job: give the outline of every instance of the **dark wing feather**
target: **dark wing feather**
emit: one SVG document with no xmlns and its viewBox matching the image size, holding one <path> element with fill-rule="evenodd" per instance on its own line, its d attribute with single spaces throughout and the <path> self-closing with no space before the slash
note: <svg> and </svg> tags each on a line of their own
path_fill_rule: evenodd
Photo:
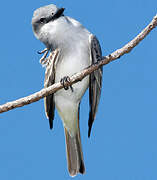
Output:
<svg viewBox="0 0 157 180">
<path fill-rule="evenodd" d="M 55 71 L 54 64 L 56 60 L 57 57 L 58 59 L 57 55 L 52 56 L 54 57 L 49 58 L 49 61 L 47 62 L 45 76 L 44 86 L 45 88 L 50 86 L 54 84 L 55 82 Z M 53 127 L 54 114 L 55 110 L 54 94 L 52 94 L 44 98 L 45 110 L 46 115 L 49 120 L 50 129 L 54 128 Z"/>
<path fill-rule="evenodd" d="M 89 128 L 88 133 L 88 137 L 90 137 L 91 129 L 92 129 L 92 125 L 94 121 L 98 106 L 100 98 L 101 93 L 102 81 L 102 73 L 103 71 L 102 66 L 99 70 L 95 71 L 91 74 L 90 73 L 89 80 L 89 96 L 90 110 L 88 124 Z M 91 40 L 91 54 L 92 64 L 97 62 L 101 60 L 102 59 L 102 55 L 101 48 L 99 42 L 96 37 L 92 35 Z"/>
</svg>

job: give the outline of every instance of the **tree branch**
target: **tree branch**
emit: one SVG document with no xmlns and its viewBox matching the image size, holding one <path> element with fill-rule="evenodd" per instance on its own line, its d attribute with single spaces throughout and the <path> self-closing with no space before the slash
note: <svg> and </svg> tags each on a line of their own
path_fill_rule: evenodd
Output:
<svg viewBox="0 0 157 180">
<path fill-rule="evenodd" d="M 70 77 L 70 83 L 65 83 L 66 87 L 68 85 L 71 85 L 77 82 L 82 80 L 85 77 L 94 71 L 98 69 L 102 66 L 107 64 L 119 58 L 123 55 L 130 52 L 134 47 L 146 37 L 149 33 L 153 29 L 157 26 L 157 15 L 156 15 L 148 26 L 139 34 L 132 40 L 130 42 L 120 49 L 117 50 L 111 54 L 107 56 L 103 57 L 102 61 L 97 62 L 99 63 L 94 64 L 78 73 L 75 74 Z M 40 91 L 28 96 L 5 104 L 0 106 L 0 113 L 2 113 L 18 107 L 22 107 L 23 106 L 37 101 L 53 93 L 54 93 L 60 89 L 64 88 L 63 87 L 60 82 L 59 83 L 55 83 L 55 84 L 47 88 L 45 88 L 41 90 Z"/>
</svg>

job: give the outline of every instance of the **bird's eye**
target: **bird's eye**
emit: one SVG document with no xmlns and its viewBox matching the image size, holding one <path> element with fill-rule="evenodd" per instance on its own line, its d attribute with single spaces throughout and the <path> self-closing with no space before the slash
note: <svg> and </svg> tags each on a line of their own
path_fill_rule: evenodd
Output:
<svg viewBox="0 0 157 180">
<path fill-rule="evenodd" d="M 41 18 L 40 21 L 40 23 L 46 23 L 46 18 Z"/>
<path fill-rule="evenodd" d="M 51 14 L 54 15 L 54 13 Z"/>
</svg>

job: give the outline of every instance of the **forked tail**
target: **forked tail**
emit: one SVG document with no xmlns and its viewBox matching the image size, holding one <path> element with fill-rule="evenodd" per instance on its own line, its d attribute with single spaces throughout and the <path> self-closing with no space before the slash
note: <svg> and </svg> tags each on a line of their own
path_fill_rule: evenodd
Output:
<svg viewBox="0 0 157 180">
<path fill-rule="evenodd" d="M 68 168 L 69 172 L 71 176 L 75 176 L 79 173 L 84 174 L 85 172 L 85 168 L 83 158 L 82 148 L 81 144 L 80 133 L 79 131 L 76 135 L 77 136 L 71 137 L 69 133 L 66 129 L 65 127 L 64 130 L 65 128 L 66 145 L 67 158 Z"/>
</svg>

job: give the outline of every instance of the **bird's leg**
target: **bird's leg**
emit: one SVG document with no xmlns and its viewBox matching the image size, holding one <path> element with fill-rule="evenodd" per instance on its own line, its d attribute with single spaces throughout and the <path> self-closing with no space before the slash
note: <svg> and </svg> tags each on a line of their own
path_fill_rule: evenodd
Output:
<svg viewBox="0 0 157 180">
<path fill-rule="evenodd" d="M 47 62 L 47 58 L 46 58 L 49 52 L 49 51 L 46 47 L 44 50 L 36 52 L 39 54 L 43 54 L 43 55 L 40 60 L 41 65 L 42 64 L 45 64 Z"/>
<path fill-rule="evenodd" d="M 61 84 L 62 86 L 63 84 L 64 89 L 67 90 L 69 89 L 69 86 L 66 86 L 65 84 L 66 82 L 70 83 L 70 77 L 68 76 L 66 76 L 62 78 L 60 82 Z M 70 86 L 72 92 L 73 92 L 73 88 L 71 84 Z"/>
</svg>

